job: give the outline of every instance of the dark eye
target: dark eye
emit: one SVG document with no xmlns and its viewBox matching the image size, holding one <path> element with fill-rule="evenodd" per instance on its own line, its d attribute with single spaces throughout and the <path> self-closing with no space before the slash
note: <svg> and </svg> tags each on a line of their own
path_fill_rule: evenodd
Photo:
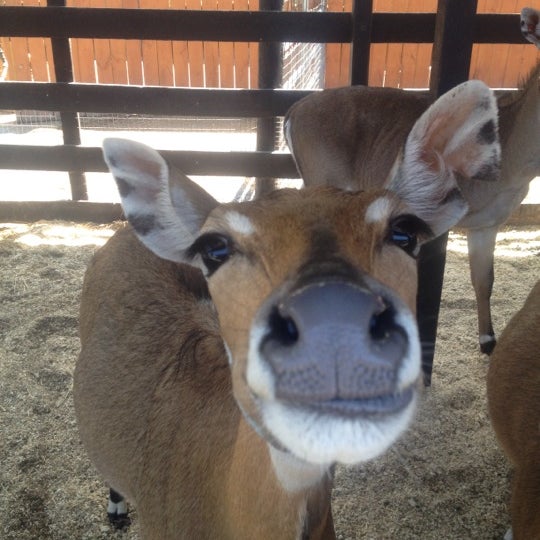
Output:
<svg viewBox="0 0 540 540">
<path fill-rule="evenodd" d="M 417 256 L 419 247 L 418 242 L 419 237 L 424 238 L 429 238 L 432 234 L 430 227 L 421 219 L 413 215 L 404 215 L 395 219 L 390 223 L 388 240 L 402 249 L 408 254 L 412 256 Z"/>
<path fill-rule="evenodd" d="M 189 250 L 189 255 L 194 256 L 198 253 L 201 257 L 203 262 L 207 269 L 210 275 L 214 272 L 224 263 L 228 260 L 232 253 L 231 240 L 225 236 L 217 234 L 209 233 L 198 238 Z"/>
</svg>

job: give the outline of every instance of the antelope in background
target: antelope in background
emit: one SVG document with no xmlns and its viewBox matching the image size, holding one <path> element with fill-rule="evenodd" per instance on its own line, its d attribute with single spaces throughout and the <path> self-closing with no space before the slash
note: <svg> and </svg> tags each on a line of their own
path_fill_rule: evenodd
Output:
<svg viewBox="0 0 540 540">
<path fill-rule="evenodd" d="M 181 173 L 168 166 L 157 152 L 138 143 L 112 138 L 104 143 L 104 157 L 116 180 L 130 225 L 116 233 L 92 260 L 85 277 L 80 314 L 81 353 L 74 374 L 74 398 L 80 434 L 89 455 L 110 486 L 137 505 L 143 539 L 335 539 L 330 502 L 334 463 L 352 464 L 373 458 L 385 451 L 408 426 L 414 411 L 420 371 L 420 346 L 415 319 L 416 255 L 423 242 L 450 229 L 468 210 L 457 186 L 457 179 L 482 177 L 499 166 L 496 102 L 490 90 L 480 81 L 469 81 L 441 98 L 416 121 L 386 187 L 368 192 L 346 192 L 332 187 L 280 190 L 251 202 L 220 204 Z"/>
<path fill-rule="evenodd" d="M 490 360 L 487 382 L 488 400 L 490 418 L 498 439 L 505 453 L 515 467 L 510 508 L 513 529 L 505 536 L 505 540 L 529 540 L 540 538 L 540 334 L 540 281 L 538 281 L 529 295 L 522 309 L 514 315 L 503 332 Z"/>
<path fill-rule="evenodd" d="M 328 185 L 347 190 L 369 189 L 380 187 L 391 170 L 415 121 L 428 107 L 432 100 L 430 94 L 395 89 L 355 86 L 314 93 L 294 104 L 288 112 L 285 121 L 285 136 L 300 173 L 307 186 Z M 530 181 L 540 174 L 540 64 L 539 62 L 518 91 L 503 93 L 498 100 L 502 158 L 499 181 L 485 183 L 482 178 L 467 180 L 458 178 L 458 184 L 470 208 L 457 226 L 466 229 L 471 279 L 477 302 L 479 341 L 481 352 L 491 354 L 496 342 L 491 316 L 490 301 L 494 278 L 494 250 L 498 230 L 526 196 Z M 498 170 L 485 170 L 485 175 L 496 180 Z"/>
<path fill-rule="evenodd" d="M 534 44 L 540 49 L 540 12 L 532 8 L 523 8 L 521 12 L 521 28 L 523 36 L 529 41 Z"/>
</svg>

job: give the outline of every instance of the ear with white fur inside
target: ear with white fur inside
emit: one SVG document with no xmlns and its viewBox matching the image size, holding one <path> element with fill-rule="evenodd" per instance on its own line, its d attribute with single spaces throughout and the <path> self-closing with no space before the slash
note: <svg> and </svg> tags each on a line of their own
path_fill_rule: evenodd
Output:
<svg viewBox="0 0 540 540">
<path fill-rule="evenodd" d="M 125 139 L 109 138 L 103 141 L 104 158 L 117 183 L 125 215 L 134 229 L 138 237 L 149 249 L 162 258 L 178 262 L 183 261 L 185 249 L 190 246 L 210 211 L 217 205 L 217 201 L 186 176 L 169 166 L 158 152 L 143 144 Z"/>
<path fill-rule="evenodd" d="M 399 194 L 417 215 L 429 224 L 436 236 L 448 230 L 467 212 L 467 205 L 457 187 L 456 177 L 486 181 L 498 181 L 500 166 L 500 147 L 498 135 L 498 110 L 493 92 L 481 81 L 472 80 L 459 85 L 439 98 L 416 122 L 407 139 L 401 160 L 394 168 L 388 187 Z"/>
</svg>

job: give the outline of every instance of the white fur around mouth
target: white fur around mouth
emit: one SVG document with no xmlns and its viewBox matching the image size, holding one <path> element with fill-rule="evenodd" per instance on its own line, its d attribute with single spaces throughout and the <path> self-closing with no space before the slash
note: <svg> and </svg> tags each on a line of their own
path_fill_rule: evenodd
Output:
<svg viewBox="0 0 540 540">
<path fill-rule="evenodd" d="M 391 414 L 363 414 L 346 416 L 320 410 L 313 407 L 288 404 L 283 402 L 262 400 L 259 402 L 260 410 L 265 427 L 285 449 L 304 461 L 321 464 L 337 462 L 345 464 L 354 464 L 374 458 L 382 453 L 405 431 L 413 417 L 416 404 L 416 392 L 411 389 L 398 411 Z"/>
</svg>

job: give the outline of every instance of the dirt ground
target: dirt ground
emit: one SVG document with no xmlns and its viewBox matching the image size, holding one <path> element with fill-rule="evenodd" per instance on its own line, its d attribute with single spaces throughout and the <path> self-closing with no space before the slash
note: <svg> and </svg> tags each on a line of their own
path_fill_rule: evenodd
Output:
<svg viewBox="0 0 540 540">
<path fill-rule="evenodd" d="M 79 347 L 77 332 L 78 305 L 83 273 L 95 247 L 111 233 L 107 227 L 88 228 L 68 223 L 41 222 L 36 224 L 0 225 L 0 540 L 137 539 L 137 518 L 127 533 L 111 531 L 105 516 L 106 489 L 87 458 L 78 438 L 72 403 L 72 375 Z M 363 466 L 338 469 L 334 494 L 334 515 L 339 539 L 408 540 L 501 539 L 509 523 L 507 512 L 509 470 L 492 433 L 486 411 L 485 380 L 488 360 L 477 351 L 475 302 L 468 276 L 464 236 L 451 234 L 432 387 L 425 390 L 413 428 L 385 455 Z M 499 237 L 496 265 L 496 281 L 492 304 L 497 333 L 523 302 L 534 282 L 540 277 L 540 229 L 505 230 Z"/>
</svg>

